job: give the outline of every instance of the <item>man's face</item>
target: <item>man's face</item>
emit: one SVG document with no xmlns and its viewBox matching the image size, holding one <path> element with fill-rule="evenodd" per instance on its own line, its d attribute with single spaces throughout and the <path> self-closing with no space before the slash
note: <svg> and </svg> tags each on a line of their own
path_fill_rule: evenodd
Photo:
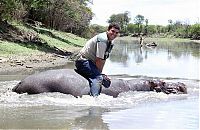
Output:
<svg viewBox="0 0 200 130">
<path fill-rule="evenodd" d="M 111 29 L 107 31 L 108 38 L 110 41 L 115 39 L 118 35 L 119 34 L 119 30 L 113 27 Z"/>
</svg>

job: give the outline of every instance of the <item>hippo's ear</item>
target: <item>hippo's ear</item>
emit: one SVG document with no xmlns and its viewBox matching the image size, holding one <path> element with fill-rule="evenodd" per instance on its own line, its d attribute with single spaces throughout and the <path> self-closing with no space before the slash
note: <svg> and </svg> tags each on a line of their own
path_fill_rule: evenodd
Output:
<svg viewBox="0 0 200 130">
<path fill-rule="evenodd" d="M 167 83 L 163 80 L 159 80 L 158 82 L 158 86 L 163 86 Z"/>
<path fill-rule="evenodd" d="M 187 94 L 187 88 L 184 86 L 179 86 L 179 91 L 184 94 Z"/>
<path fill-rule="evenodd" d="M 151 80 L 146 80 L 145 83 L 148 87 L 149 85 L 150 91 L 153 91 L 154 90 L 156 86 L 154 82 Z"/>
</svg>

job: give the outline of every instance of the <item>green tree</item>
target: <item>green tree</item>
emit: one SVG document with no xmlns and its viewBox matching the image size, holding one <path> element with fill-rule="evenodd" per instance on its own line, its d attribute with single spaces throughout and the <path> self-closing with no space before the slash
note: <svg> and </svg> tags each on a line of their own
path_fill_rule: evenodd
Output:
<svg viewBox="0 0 200 130">
<path fill-rule="evenodd" d="M 84 36 L 87 38 L 90 38 L 94 36 L 99 33 L 101 33 L 107 30 L 108 29 L 104 26 L 99 25 L 95 24 L 91 25 L 90 26 L 88 32 L 85 33 L 88 33 Z"/>
<path fill-rule="evenodd" d="M 144 32 L 147 36 L 148 34 L 148 19 L 145 19 L 145 30 Z"/>
<path fill-rule="evenodd" d="M 127 29 L 129 33 L 136 33 L 137 29 L 137 25 L 132 23 L 130 23 L 127 25 Z"/>
<path fill-rule="evenodd" d="M 81 1 L 83 2 L 82 4 L 80 0 L 73 0 L 75 1 L 67 0 L 35 0 L 27 1 L 25 0 L 24 3 L 26 5 L 28 12 L 26 18 L 31 19 L 35 21 L 39 21 L 43 23 L 46 27 L 49 27 L 58 30 L 65 31 L 73 33 L 80 35 L 85 34 L 84 31 L 88 30 L 89 24 L 93 14 L 92 13 L 91 9 L 86 6 L 86 3 L 88 0 Z"/>
<path fill-rule="evenodd" d="M 149 25 L 148 28 L 148 34 L 151 35 L 156 33 L 156 25 Z"/>
<path fill-rule="evenodd" d="M 200 24 L 196 24 L 192 25 L 189 32 L 191 36 L 193 39 L 197 39 L 200 40 Z"/>
<path fill-rule="evenodd" d="M 127 32 L 127 26 L 131 19 L 129 16 L 130 12 L 129 11 L 125 11 L 124 16 L 124 31 Z"/>
<path fill-rule="evenodd" d="M 135 25 L 136 24 L 138 27 L 138 33 L 141 33 L 142 31 L 142 25 L 144 21 L 144 16 L 143 16 L 139 14 L 134 18 Z"/>
<path fill-rule="evenodd" d="M 168 21 L 169 25 L 168 26 L 168 32 L 172 31 L 172 24 L 173 22 L 170 18 Z"/>
<path fill-rule="evenodd" d="M 121 28 L 121 32 L 125 32 L 124 33 L 126 32 L 127 26 L 130 20 L 129 16 L 129 12 L 127 11 L 124 13 L 114 14 L 110 16 L 109 20 L 108 18 L 108 23 L 113 23 L 114 22 L 119 24 Z"/>
<path fill-rule="evenodd" d="M 20 0 L 1 0 L 0 3 L 0 20 L 4 19 L 9 20 L 15 19 L 15 16 L 22 17 L 23 17 L 24 13 L 25 13 L 24 10 L 23 6 Z"/>
</svg>

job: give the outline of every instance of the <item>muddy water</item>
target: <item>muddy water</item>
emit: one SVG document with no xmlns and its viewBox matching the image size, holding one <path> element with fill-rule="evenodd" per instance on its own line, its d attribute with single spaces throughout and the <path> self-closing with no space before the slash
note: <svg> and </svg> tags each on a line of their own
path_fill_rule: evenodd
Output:
<svg viewBox="0 0 200 130">
<path fill-rule="evenodd" d="M 88 96 L 84 96 L 81 98 L 76 98 L 72 96 L 59 93 L 46 93 L 34 95 L 20 94 L 13 93 L 11 90 L 25 75 L 1 76 L 0 85 L 0 128 L 3 129 L 39 129 L 45 128 L 50 129 L 104 129 L 108 130 L 113 129 L 190 129 L 199 129 L 199 65 L 199 45 L 194 43 L 168 43 L 161 43 L 155 48 L 138 47 L 136 41 L 131 41 L 132 44 L 128 43 L 125 41 L 118 41 L 110 58 L 106 64 L 104 72 L 109 75 L 121 75 L 124 79 L 133 78 L 156 78 L 158 77 L 164 80 L 172 82 L 182 82 L 186 84 L 188 89 L 188 94 L 182 95 L 176 95 L 172 94 L 168 95 L 162 93 L 150 92 L 134 92 L 122 93 L 117 99 L 103 94 L 96 98 Z"/>
</svg>

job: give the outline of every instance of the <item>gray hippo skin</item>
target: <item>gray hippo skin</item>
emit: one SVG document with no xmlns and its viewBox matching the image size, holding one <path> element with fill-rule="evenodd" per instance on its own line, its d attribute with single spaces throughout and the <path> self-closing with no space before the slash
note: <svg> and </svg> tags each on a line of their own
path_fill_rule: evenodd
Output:
<svg viewBox="0 0 200 130">
<path fill-rule="evenodd" d="M 80 75 L 73 70 L 69 69 L 59 69 L 57 70 L 50 70 L 29 76 L 24 79 L 15 86 L 12 90 L 13 92 L 20 93 L 37 94 L 47 92 L 58 92 L 66 94 L 70 94 L 76 97 L 84 95 L 88 95 L 90 91 L 88 81 Z M 163 92 L 167 94 L 172 93 L 182 94 L 186 94 L 187 92 L 186 86 L 182 83 L 168 83 L 163 81 L 157 80 L 134 79 L 130 80 L 114 79 L 111 79 L 111 87 L 107 88 L 102 87 L 102 89 L 101 93 L 115 97 L 117 97 L 120 93 L 130 91 L 150 91 Z"/>
</svg>

